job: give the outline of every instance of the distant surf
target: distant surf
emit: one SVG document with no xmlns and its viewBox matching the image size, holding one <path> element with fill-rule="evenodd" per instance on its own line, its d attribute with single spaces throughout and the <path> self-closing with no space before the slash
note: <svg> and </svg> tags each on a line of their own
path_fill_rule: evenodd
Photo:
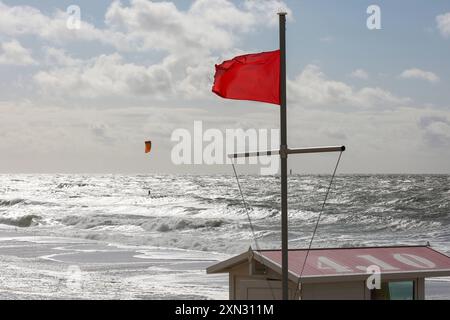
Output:
<svg viewBox="0 0 450 320">
<path fill-rule="evenodd" d="M 176 248 L 234 253 L 247 248 L 255 242 L 250 231 L 248 219 L 232 176 L 116 175 L 59 175 L 0 175 L 0 226 L 21 228 L 35 234 L 50 234 L 58 236 L 103 240 L 126 245 L 152 245 Z M 446 252 L 450 252 L 450 175 L 340 175 L 336 179 L 322 218 L 314 246 L 335 246 L 416 243 L 428 242 Z M 241 177 L 244 195 L 251 209 L 250 214 L 259 246 L 270 248 L 279 247 L 279 199 L 278 176 L 253 176 L 249 175 Z M 292 247 L 304 247 L 307 243 L 318 214 L 329 177 L 324 175 L 291 175 L 289 179 L 289 199 L 290 243 Z"/>
</svg>

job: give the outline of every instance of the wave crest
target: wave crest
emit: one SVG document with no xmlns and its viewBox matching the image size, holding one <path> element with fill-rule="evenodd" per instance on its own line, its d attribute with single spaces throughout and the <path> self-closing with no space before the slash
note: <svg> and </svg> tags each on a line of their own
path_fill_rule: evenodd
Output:
<svg viewBox="0 0 450 320">
<path fill-rule="evenodd" d="M 21 217 L 15 218 L 0 218 L 0 224 L 8 225 L 13 226 L 20 227 L 24 227 L 22 228 L 38 225 L 40 220 L 41 220 L 41 217 L 36 215 L 26 215 Z"/>
</svg>

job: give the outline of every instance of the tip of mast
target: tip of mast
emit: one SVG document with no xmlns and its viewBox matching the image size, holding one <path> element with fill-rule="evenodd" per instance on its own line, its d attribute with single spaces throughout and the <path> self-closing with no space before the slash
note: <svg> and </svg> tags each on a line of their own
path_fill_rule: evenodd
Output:
<svg viewBox="0 0 450 320">
<path fill-rule="evenodd" d="M 284 11 L 284 9 L 279 9 L 277 13 L 279 15 L 287 15 L 287 13 L 288 12 Z"/>
</svg>

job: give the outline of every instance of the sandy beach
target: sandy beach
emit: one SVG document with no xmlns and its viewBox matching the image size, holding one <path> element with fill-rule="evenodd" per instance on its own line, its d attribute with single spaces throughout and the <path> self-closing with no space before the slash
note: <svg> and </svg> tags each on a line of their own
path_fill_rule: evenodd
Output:
<svg viewBox="0 0 450 320">
<path fill-rule="evenodd" d="M 13 230 L 0 230 L 0 237 L 0 299 L 226 299 L 228 294 L 228 281 L 226 276 L 205 275 L 205 268 L 225 255 L 160 248 L 116 246 L 92 240 L 86 240 L 40 236 L 33 236 Z"/>
<path fill-rule="evenodd" d="M 0 267 L 2 271 L 0 278 L 0 299 L 228 299 L 228 275 L 207 275 L 204 268 L 229 256 L 207 252 L 197 252 L 184 250 L 114 245 L 92 240 L 85 240 L 70 238 L 59 238 L 43 236 L 34 236 L 15 230 L 0 230 Z M 426 281 L 426 299 L 450 299 L 450 282 L 447 278 Z"/>
</svg>

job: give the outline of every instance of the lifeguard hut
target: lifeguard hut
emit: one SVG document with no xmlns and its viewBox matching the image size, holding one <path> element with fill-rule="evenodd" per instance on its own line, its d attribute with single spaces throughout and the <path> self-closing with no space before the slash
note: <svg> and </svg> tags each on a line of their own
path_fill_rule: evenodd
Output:
<svg viewBox="0 0 450 320">
<path fill-rule="evenodd" d="M 413 300 L 425 300 L 425 278 L 441 277 L 450 276 L 450 257 L 427 246 L 393 246 L 391 247 L 364 247 L 309 249 L 289 250 L 289 298 L 307 300 L 327 299 L 342 300 L 388 300 L 392 299 Z M 229 300 L 248 299 L 257 299 L 266 300 L 282 298 L 281 265 L 282 255 L 280 250 L 250 250 L 207 268 L 207 273 L 229 273 Z"/>
</svg>

